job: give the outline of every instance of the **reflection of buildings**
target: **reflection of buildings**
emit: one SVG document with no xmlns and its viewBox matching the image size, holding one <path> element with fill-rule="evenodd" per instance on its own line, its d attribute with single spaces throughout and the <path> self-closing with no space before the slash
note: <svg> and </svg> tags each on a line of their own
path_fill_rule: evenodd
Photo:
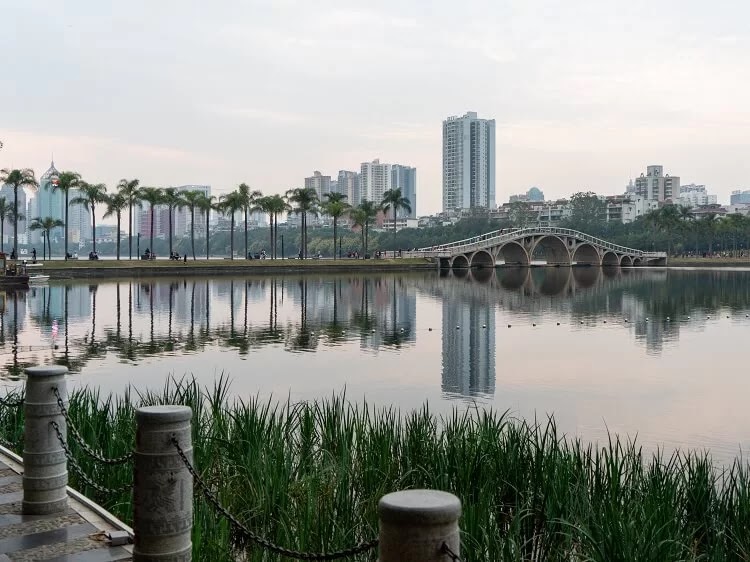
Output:
<svg viewBox="0 0 750 562">
<path fill-rule="evenodd" d="M 442 331 L 442 392 L 471 396 L 486 394 L 494 394 L 495 384 L 495 307 L 474 300 L 464 301 L 454 298 L 443 298 L 442 303 L 443 312 Z"/>
<path fill-rule="evenodd" d="M 91 315 L 91 302 L 89 285 L 76 284 L 74 285 L 57 285 L 37 287 L 32 288 L 32 296 L 29 300 L 29 310 L 31 315 L 38 318 L 63 319 L 65 310 L 65 290 L 68 290 L 68 315 L 70 319 L 88 319 Z"/>
</svg>

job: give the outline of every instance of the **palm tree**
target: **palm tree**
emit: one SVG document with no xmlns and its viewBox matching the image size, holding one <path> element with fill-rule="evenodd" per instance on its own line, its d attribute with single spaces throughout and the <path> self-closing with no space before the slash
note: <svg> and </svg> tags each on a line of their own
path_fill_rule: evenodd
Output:
<svg viewBox="0 0 750 562">
<path fill-rule="evenodd" d="M 44 218 L 38 217 L 33 220 L 29 226 L 30 230 L 42 230 L 43 245 L 46 237 L 47 244 L 43 248 L 43 259 L 46 259 L 48 254 L 51 260 L 51 249 L 50 232 L 55 228 L 64 226 L 64 222 L 60 219 L 56 219 L 52 217 L 46 217 Z M 46 248 L 49 248 L 49 253 L 47 254 Z"/>
<path fill-rule="evenodd" d="M 223 213 L 230 215 L 230 259 L 234 260 L 234 237 L 235 217 L 236 213 L 244 208 L 244 200 L 242 196 L 237 190 L 228 194 L 221 196 L 219 205 Z"/>
<path fill-rule="evenodd" d="M 92 229 L 93 251 L 96 254 L 96 238 L 95 227 L 96 223 L 95 210 L 96 204 L 105 202 L 107 199 L 106 191 L 107 189 L 105 184 L 91 184 L 81 181 L 78 190 L 82 194 L 71 200 L 71 204 L 79 204 L 84 206 L 90 212 L 92 219 Z"/>
<path fill-rule="evenodd" d="M 332 192 L 324 195 L 327 200 L 323 205 L 323 209 L 324 213 L 333 219 L 333 237 L 334 241 L 333 250 L 333 254 L 334 260 L 337 259 L 336 247 L 338 238 L 337 232 L 338 224 L 338 219 L 346 214 L 350 210 L 350 205 L 345 200 L 347 196 L 345 194 Z"/>
<path fill-rule="evenodd" d="M 120 236 L 121 226 L 121 215 L 123 210 L 129 206 L 129 203 L 126 197 L 121 193 L 117 193 L 108 196 L 105 201 L 107 209 L 104 215 L 105 218 L 115 215 L 117 219 L 116 244 L 116 259 L 120 261 L 120 248 L 121 240 Z"/>
<path fill-rule="evenodd" d="M 287 195 L 290 202 L 295 204 L 294 213 L 301 215 L 301 227 L 302 231 L 301 242 L 301 253 L 303 258 L 307 258 L 308 237 L 307 236 L 307 219 L 308 213 L 317 216 L 318 197 L 314 188 L 298 188 L 289 191 Z"/>
<path fill-rule="evenodd" d="M 365 200 L 357 207 L 350 211 L 350 216 L 352 219 L 355 226 L 361 227 L 363 248 L 363 258 L 367 255 L 369 232 L 369 225 L 376 218 L 379 206 L 372 202 Z"/>
<path fill-rule="evenodd" d="M 169 245 L 170 257 L 173 252 L 173 220 L 174 210 L 183 206 L 184 204 L 181 194 L 175 187 L 164 188 L 162 192 L 162 199 L 161 203 L 167 206 L 169 218 Z"/>
<path fill-rule="evenodd" d="M 0 253 L 4 252 L 3 244 L 4 236 L 4 224 L 6 220 L 11 218 L 12 214 L 13 207 L 6 201 L 5 197 L 0 197 Z"/>
<path fill-rule="evenodd" d="M 206 228 L 205 232 L 206 236 L 206 260 L 210 259 L 209 229 L 210 223 L 210 211 L 216 209 L 215 197 L 203 195 L 198 201 L 198 206 L 205 214 L 205 224 Z"/>
<path fill-rule="evenodd" d="M 397 212 L 402 209 L 411 214 L 411 203 L 408 198 L 404 197 L 400 188 L 393 188 L 388 190 L 384 194 L 383 199 L 381 204 L 384 211 L 386 212 L 392 208 L 393 213 L 393 217 L 394 239 L 396 232 L 396 228 Z"/>
<path fill-rule="evenodd" d="M 278 235 L 278 216 L 283 213 L 288 211 L 290 207 L 285 198 L 278 194 L 274 194 L 268 198 L 268 206 L 272 220 L 273 227 L 272 244 L 272 255 L 274 259 L 277 257 Z"/>
<path fill-rule="evenodd" d="M 18 189 L 25 187 L 35 189 L 39 186 L 32 169 L 4 169 L 0 171 L 0 184 L 4 184 L 8 185 L 13 189 L 14 195 L 14 203 L 13 208 L 15 211 L 14 216 L 14 241 L 13 250 L 16 255 L 18 254 L 18 221 L 19 217 L 18 206 Z"/>
<path fill-rule="evenodd" d="M 248 256 L 248 219 L 249 211 L 256 206 L 256 202 L 262 197 L 262 193 L 256 190 L 252 192 L 248 185 L 242 182 L 238 187 L 238 192 L 243 200 L 244 222 L 244 243 L 245 247 L 244 252 L 246 259 Z"/>
<path fill-rule="evenodd" d="M 128 180 L 123 178 L 119 182 L 117 187 L 121 195 L 126 199 L 129 211 L 129 223 L 128 227 L 129 247 L 129 259 L 132 259 L 133 219 L 133 205 L 140 205 L 139 198 L 139 179 Z"/>
<path fill-rule="evenodd" d="M 163 191 L 159 188 L 145 187 L 140 189 L 140 199 L 148 203 L 150 207 L 150 229 L 151 251 L 154 255 L 154 217 L 155 207 L 162 203 Z"/>
<path fill-rule="evenodd" d="M 81 182 L 81 175 L 75 172 L 67 171 L 61 173 L 58 177 L 56 183 L 54 180 L 52 184 L 53 192 L 60 191 L 64 194 L 64 220 L 65 224 L 64 231 L 64 251 L 65 259 L 67 259 L 68 253 L 69 220 L 68 216 L 69 212 L 69 195 L 71 190 L 77 188 Z"/>
<path fill-rule="evenodd" d="M 190 210 L 191 224 L 191 249 L 194 262 L 196 260 L 195 247 L 195 212 L 196 208 L 200 208 L 201 198 L 205 198 L 205 194 L 201 191 L 197 190 L 185 190 L 180 193 L 184 205 Z"/>
</svg>

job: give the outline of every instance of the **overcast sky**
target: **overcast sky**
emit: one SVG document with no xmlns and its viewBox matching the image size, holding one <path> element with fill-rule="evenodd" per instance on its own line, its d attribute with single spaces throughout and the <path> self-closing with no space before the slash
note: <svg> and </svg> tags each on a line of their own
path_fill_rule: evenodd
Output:
<svg viewBox="0 0 750 562">
<path fill-rule="evenodd" d="M 115 185 L 122 176 L 157 186 L 208 183 L 218 195 L 244 182 L 269 194 L 300 186 L 313 169 L 332 175 L 373 159 L 417 166 L 419 214 L 432 213 L 441 209 L 441 120 L 471 110 L 497 121 L 497 203 L 536 184 L 549 199 L 585 189 L 607 194 L 618 193 L 649 164 L 661 164 L 684 183 L 704 183 L 726 203 L 731 190 L 750 187 L 750 3 L 741 1 L 615 0 L 342 1 L 106 0 L 0 0 L 4 24 L 0 40 L 0 140 L 0 167 L 33 167 L 39 176 L 47 168 L 52 152 L 59 168 L 80 171 L 87 180 Z"/>
</svg>

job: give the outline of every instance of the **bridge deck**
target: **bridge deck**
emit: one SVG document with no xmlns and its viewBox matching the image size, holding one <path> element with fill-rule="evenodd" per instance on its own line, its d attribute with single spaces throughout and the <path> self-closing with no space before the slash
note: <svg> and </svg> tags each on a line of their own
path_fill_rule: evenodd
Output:
<svg viewBox="0 0 750 562">
<path fill-rule="evenodd" d="M 131 546 L 111 546 L 104 536 L 106 532 L 128 530 L 124 525 L 120 526 L 107 521 L 73 496 L 69 496 L 69 507 L 65 513 L 52 515 L 25 515 L 21 514 L 22 488 L 22 468 L 16 456 L 0 447 L 0 562 L 10 561 L 99 562 L 132 560 Z"/>
</svg>

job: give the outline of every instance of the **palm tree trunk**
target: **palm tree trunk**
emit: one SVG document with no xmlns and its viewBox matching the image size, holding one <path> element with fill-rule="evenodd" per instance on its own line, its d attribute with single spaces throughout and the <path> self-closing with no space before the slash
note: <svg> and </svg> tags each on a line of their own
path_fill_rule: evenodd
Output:
<svg viewBox="0 0 750 562">
<path fill-rule="evenodd" d="M 4 235 L 4 225 L 5 217 L 3 216 L 4 217 L 0 217 L 0 253 L 4 253 L 3 245 Z"/>
<path fill-rule="evenodd" d="M 276 213 L 273 213 L 273 256 L 276 260 L 278 256 L 278 217 Z M 282 258 L 283 260 L 283 255 Z"/>
<path fill-rule="evenodd" d="M 152 203 L 150 210 L 150 232 L 151 246 L 151 250 L 152 256 L 154 253 L 154 206 Z"/>
<path fill-rule="evenodd" d="M 230 236 L 230 259 L 233 260 L 234 258 L 234 233 L 235 221 L 234 214 L 233 212 L 231 217 Z"/>
<path fill-rule="evenodd" d="M 64 235 L 65 249 L 65 259 L 67 260 L 68 253 L 69 237 L 68 239 L 69 233 L 69 190 L 66 189 L 65 194 L 65 231 Z"/>
<path fill-rule="evenodd" d="M 129 204 L 129 227 L 128 231 L 129 243 L 129 259 L 132 260 L 132 236 L 133 224 L 132 213 L 133 205 L 131 200 Z M 118 235 L 119 237 L 119 232 Z"/>
<path fill-rule="evenodd" d="M 118 210 L 117 217 L 117 230 L 116 235 L 117 239 L 116 244 L 116 252 L 117 256 L 116 258 L 119 262 L 120 258 L 120 252 L 121 240 L 120 236 L 121 224 L 121 214 Z M 119 284 L 118 287 L 119 289 Z"/>
<path fill-rule="evenodd" d="M 169 217 L 169 242 L 170 256 L 172 255 L 173 249 L 173 208 L 171 205 L 168 207 Z"/>
<path fill-rule="evenodd" d="M 18 220 L 18 186 L 14 186 L 14 251 L 17 256 L 17 244 L 18 240 L 17 236 L 18 224 L 17 226 Z"/>
<path fill-rule="evenodd" d="M 336 248 L 338 238 L 337 235 L 337 217 L 334 216 L 333 219 L 334 242 L 333 249 L 333 259 L 335 260 L 337 259 L 337 255 Z"/>
<path fill-rule="evenodd" d="M 93 252 L 96 253 L 96 240 L 95 227 L 96 223 L 95 218 L 95 206 L 92 201 L 91 207 L 92 221 L 92 232 L 93 248 Z M 119 235 L 119 230 L 118 232 L 118 237 Z"/>
<path fill-rule="evenodd" d="M 208 243 L 208 221 L 211 215 L 211 209 L 206 209 L 206 260 L 210 259 L 209 258 L 209 248 L 210 250 Z"/>
<path fill-rule="evenodd" d="M 191 249 L 194 262 L 196 260 L 195 249 L 195 208 L 191 206 Z"/>
<path fill-rule="evenodd" d="M 275 258 L 274 251 L 274 224 L 273 213 L 270 213 L 269 216 L 270 239 L 270 246 L 269 250 L 272 258 Z"/>
<path fill-rule="evenodd" d="M 246 205 L 244 208 L 244 249 L 245 259 L 248 255 L 248 209 Z"/>
</svg>

